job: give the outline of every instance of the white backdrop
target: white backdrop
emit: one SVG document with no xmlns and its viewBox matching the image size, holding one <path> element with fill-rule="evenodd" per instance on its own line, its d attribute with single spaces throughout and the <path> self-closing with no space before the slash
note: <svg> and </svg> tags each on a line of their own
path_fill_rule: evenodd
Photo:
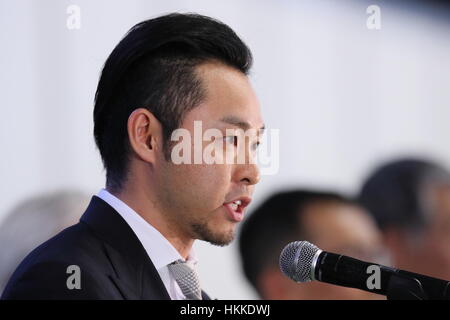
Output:
<svg viewBox="0 0 450 320">
<path fill-rule="evenodd" d="M 252 50 L 255 58 L 252 80 L 261 101 L 267 127 L 280 129 L 280 169 L 277 175 L 263 177 L 255 193 L 255 204 L 274 189 L 295 185 L 333 188 L 346 192 L 354 192 L 369 169 L 380 161 L 399 155 L 411 154 L 426 155 L 450 165 L 450 87 L 450 24 L 431 15 L 424 15 L 417 11 L 388 5 L 385 1 L 268 0 L 264 1 L 199 1 L 13 0 L 0 0 L 0 74 L 1 106 L 0 121 L 1 183 L 0 218 L 20 200 L 33 194 L 69 187 L 95 193 L 104 185 L 104 174 L 92 135 L 93 99 L 100 70 L 107 56 L 129 28 L 142 20 L 172 11 L 201 13 L 215 17 L 230 25 L 247 43 Z M 200 275 L 205 288 L 212 296 L 223 299 L 243 299 L 256 297 L 242 276 L 235 244 L 225 248 L 214 247 L 204 243 L 196 243 L 200 262 Z M 368 30 L 366 8 L 371 4 L 378 4 L 381 10 L 381 30 Z M 70 4 L 80 7 L 80 29 L 68 29 L 66 23 L 69 15 L 66 11 Z"/>
</svg>

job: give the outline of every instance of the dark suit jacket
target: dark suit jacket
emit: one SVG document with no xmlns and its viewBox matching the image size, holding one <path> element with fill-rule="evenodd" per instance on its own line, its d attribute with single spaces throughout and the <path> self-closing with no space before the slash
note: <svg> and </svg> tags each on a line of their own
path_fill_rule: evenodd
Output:
<svg viewBox="0 0 450 320">
<path fill-rule="evenodd" d="M 79 223 L 64 230 L 32 251 L 21 263 L 11 277 L 2 295 L 2 299 L 160 299 L 171 299 L 158 273 L 139 240 L 127 223 L 114 209 L 101 199 L 94 196 Z M 67 281 L 74 273 L 67 268 L 72 265 L 80 266 L 80 289 L 68 289 Z M 206 293 L 202 292 L 204 300 L 209 299 Z"/>
</svg>

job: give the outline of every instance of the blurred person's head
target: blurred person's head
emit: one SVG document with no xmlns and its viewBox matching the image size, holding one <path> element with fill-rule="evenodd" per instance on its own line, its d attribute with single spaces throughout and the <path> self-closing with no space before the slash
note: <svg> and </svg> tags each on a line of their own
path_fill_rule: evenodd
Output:
<svg viewBox="0 0 450 320">
<path fill-rule="evenodd" d="M 375 170 L 365 181 L 360 192 L 359 201 L 372 214 L 383 234 L 384 242 L 389 251 L 391 261 L 395 267 L 444 279 L 450 279 L 450 174 L 445 168 L 433 162 L 419 159 L 403 159 L 384 164 Z"/>
<path fill-rule="evenodd" d="M 370 216 L 360 207 L 351 201 L 335 193 L 330 193 L 299 190 L 276 193 L 263 202 L 260 206 L 253 211 L 242 227 L 239 239 L 240 252 L 245 275 L 262 299 L 377 299 L 381 296 L 354 289 L 337 286 L 316 281 L 305 283 L 296 283 L 281 273 L 279 266 L 279 257 L 282 250 L 288 243 L 298 240 L 306 240 L 316 245 L 323 250 L 342 254 L 363 260 L 373 262 L 380 253 L 380 236 L 375 224 Z"/>
<path fill-rule="evenodd" d="M 151 223 L 168 238 L 181 239 L 184 246 L 194 239 L 199 239 L 220 245 L 228 244 L 233 238 L 235 227 L 241 216 L 229 213 L 234 210 L 227 207 L 238 198 L 244 198 L 239 206 L 243 211 L 252 194 L 254 186 L 259 180 L 259 171 L 256 165 L 247 159 L 253 157 L 263 125 L 258 101 L 247 76 L 252 64 L 252 56 L 249 49 L 230 27 L 212 18 L 195 14 L 170 14 L 142 22 L 132 28 L 115 48 L 105 63 L 97 89 L 94 113 L 94 136 L 106 170 L 106 189 L 129 203 L 138 203 L 136 210 L 145 216 L 151 214 Z M 228 136 L 228 130 L 234 131 L 238 129 L 254 130 L 245 152 L 245 163 L 206 163 L 202 157 L 205 145 L 214 146 L 214 152 L 221 151 L 225 148 L 237 149 L 238 132 Z M 171 135 L 178 129 L 178 133 L 189 133 L 181 142 L 188 145 L 188 150 L 175 150 Z M 209 129 L 219 131 L 223 137 L 211 137 L 209 142 L 204 140 L 202 132 Z M 177 152 L 176 156 L 186 157 L 187 162 L 175 163 L 173 151 Z M 199 134 L 195 133 L 195 123 L 201 123 Z M 200 135 L 199 144 L 189 138 L 196 139 Z"/>
<path fill-rule="evenodd" d="M 8 280 L 16 268 L 29 252 L 39 245 L 69 226 L 77 223 L 81 215 L 88 205 L 90 198 L 88 195 L 77 191 L 60 191 L 53 193 L 42 195 L 27 199 L 17 205 L 5 216 L 0 225 L 0 291 L 1 293 Z"/>
</svg>

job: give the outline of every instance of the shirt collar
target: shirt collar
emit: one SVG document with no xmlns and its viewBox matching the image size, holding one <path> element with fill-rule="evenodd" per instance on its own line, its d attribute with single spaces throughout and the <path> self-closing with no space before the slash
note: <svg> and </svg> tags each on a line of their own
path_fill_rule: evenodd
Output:
<svg viewBox="0 0 450 320">
<path fill-rule="evenodd" d="M 101 189 L 97 195 L 100 198 L 107 203 L 118 212 L 127 223 L 136 235 L 143 246 L 154 265 L 157 270 L 165 267 L 169 264 L 180 259 L 184 260 L 179 253 L 167 239 L 155 228 L 125 203 L 121 200 L 113 195 L 105 189 Z M 194 265 L 197 263 L 197 258 L 193 249 L 192 249 L 188 256 L 187 262 Z"/>
</svg>

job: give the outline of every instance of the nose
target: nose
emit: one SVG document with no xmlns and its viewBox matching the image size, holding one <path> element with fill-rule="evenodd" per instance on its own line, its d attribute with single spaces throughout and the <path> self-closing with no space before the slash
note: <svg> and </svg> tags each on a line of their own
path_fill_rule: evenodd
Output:
<svg viewBox="0 0 450 320">
<path fill-rule="evenodd" d="M 256 152 L 251 147 L 251 140 L 246 139 L 244 144 L 241 144 L 238 149 L 238 153 L 234 156 L 236 161 L 234 165 L 235 167 L 234 181 L 240 184 L 244 184 L 249 186 L 257 184 L 260 180 L 260 171 L 258 166 L 256 162 Z"/>
<path fill-rule="evenodd" d="M 253 185 L 257 184 L 260 180 L 260 171 L 256 163 L 248 163 L 247 164 L 237 165 L 236 172 L 236 179 L 239 183 L 243 183 L 249 185 Z"/>
</svg>

